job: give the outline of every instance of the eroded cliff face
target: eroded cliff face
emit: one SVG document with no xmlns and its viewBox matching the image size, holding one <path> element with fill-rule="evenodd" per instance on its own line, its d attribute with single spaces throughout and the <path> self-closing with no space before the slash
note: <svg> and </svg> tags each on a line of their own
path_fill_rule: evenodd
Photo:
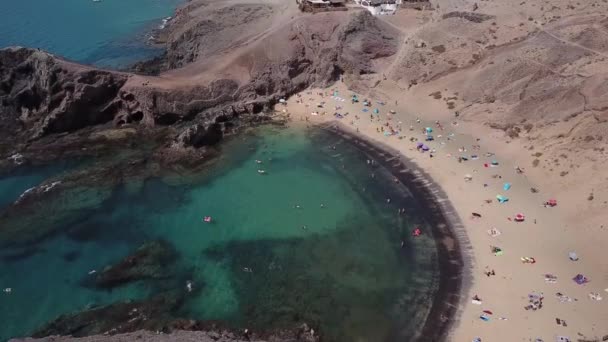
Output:
<svg viewBox="0 0 608 342">
<path fill-rule="evenodd" d="M 76 67 L 38 50 L 17 48 L 8 48 L 0 52 L 0 130 L 4 138 L 27 133 L 29 139 L 34 139 L 46 134 L 59 133 L 74 131 L 87 126 L 101 124 L 111 121 L 121 109 L 119 91 L 128 79 L 126 75 L 82 67 Z"/>
</svg>

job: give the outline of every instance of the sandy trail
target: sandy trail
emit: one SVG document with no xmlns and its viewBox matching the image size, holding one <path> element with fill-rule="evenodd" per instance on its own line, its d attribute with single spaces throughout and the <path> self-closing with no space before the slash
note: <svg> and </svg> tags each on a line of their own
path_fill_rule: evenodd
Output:
<svg viewBox="0 0 608 342">
<path fill-rule="evenodd" d="M 530 189 L 538 186 L 524 170 L 523 175 L 515 171 L 516 164 L 501 155 L 499 146 L 487 136 L 485 131 L 470 132 L 470 127 L 461 128 L 458 119 L 441 120 L 441 129 L 437 123 L 417 119 L 406 102 L 392 100 L 383 106 L 374 101 L 368 112 L 362 112 L 362 103 L 350 104 L 350 92 L 341 84 L 334 87 L 346 101 L 342 102 L 331 98 L 329 89 L 300 93 L 303 104 L 297 102 L 298 96 L 290 98 L 286 109 L 294 116 L 294 120 L 308 120 L 312 123 L 338 121 L 356 133 L 396 149 L 423 168 L 444 189 L 463 222 L 472 247 L 469 253 L 474 261 L 471 270 L 474 280 L 467 292 L 463 293 L 463 305 L 450 341 L 469 341 L 478 336 L 484 341 L 533 341 L 537 338 L 553 342 L 557 336 L 568 336 L 573 342 L 581 335 L 600 338 L 608 333 L 608 311 L 605 300 L 597 301 L 590 298 L 591 293 L 608 296 L 604 289 L 608 288 L 607 269 L 600 248 L 589 247 L 588 242 L 589 232 L 581 233 L 579 227 L 569 225 L 561 214 L 559 196 L 557 207 L 546 208 L 541 204 L 555 195 L 549 188 L 533 194 Z M 431 126 L 435 140 L 426 143 L 434 153 L 421 153 L 415 148 L 416 143 L 425 139 L 422 129 Z M 543 308 L 536 310 L 523 308 L 529 305 L 528 294 L 544 295 Z M 379 130 L 387 124 L 396 129 L 402 127 L 398 136 L 387 136 Z M 592 280 L 584 285 L 577 285 L 571 278 L 580 273 Z M 517 223 L 512 220 L 517 213 L 525 213 L 525 222 Z M 570 261 L 567 254 L 573 250 L 581 257 L 578 261 Z M 482 306 L 470 303 L 473 295 L 478 295 L 482 300 Z M 491 250 L 491 246 L 501 247 L 503 255 L 495 256 Z M 496 195 L 508 196 L 509 201 L 503 204 L 498 203 Z M 484 309 L 491 311 L 487 322 L 480 319 Z M 335 119 L 332 114 L 337 111 L 342 114 L 349 113 L 344 119 Z M 535 258 L 535 264 L 521 262 L 521 257 Z M 494 227 L 502 233 L 494 237 L 487 232 Z M 545 281 L 547 273 L 556 276 L 556 282 Z M 316 103 L 327 102 L 323 109 L 315 108 Z M 498 167 L 484 167 L 493 161 L 498 161 Z M 374 107 L 380 111 L 379 115 L 370 116 Z M 495 270 L 495 276 L 486 276 L 484 272 Z M 566 322 L 566 326 L 556 324 L 556 318 Z M 389 110 L 394 110 L 398 113 L 388 119 Z M 473 219 L 472 212 L 482 214 L 481 218 Z M 458 162 L 459 157 L 465 156 L 469 160 Z M 472 176 L 472 181 L 464 181 L 467 174 Z M 510 190 L 504 190 L 505 183 L 511 184 Z M 322 112 L 316 116 L 310 114 L 314 111 Z M 319 96 L 317 92 L 325 92 L 326 96 Z M 489 158 L 486 153 L 497 153 Z"/>
</svg>

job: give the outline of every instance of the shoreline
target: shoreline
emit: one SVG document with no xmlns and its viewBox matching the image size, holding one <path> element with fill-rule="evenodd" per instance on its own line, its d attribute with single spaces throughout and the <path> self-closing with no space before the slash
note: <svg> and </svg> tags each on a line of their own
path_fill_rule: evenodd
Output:
<svg viewBox="0 0 608 342">
<path fill-rule="evenodd" d="M 462 310 L 462 303 L 466 300 L 472 279 L 471 269 L 472 257 L 469 253 L 462 252 L 471 248 L 464 226 L 444 191 L 420 166 L 397 150 L 367 137 L 362 134 L 354 132 L 340 122 L 332 121 L 313 125 L 316 128 L 332 132 L 375 160 L 410 191 L 424 210 L 423 216 L 432 228 L 438 259 L 439 280 L 437 289 L 423 327 L 418 333 L 416 340 L 421 341 L 446 341 L 451 329 L 460 318 Z"/>
</svg>

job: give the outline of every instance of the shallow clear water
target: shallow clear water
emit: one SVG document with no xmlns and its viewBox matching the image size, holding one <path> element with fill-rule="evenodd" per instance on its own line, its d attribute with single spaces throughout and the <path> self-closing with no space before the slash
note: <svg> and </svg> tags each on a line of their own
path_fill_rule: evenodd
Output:
<svg viewBox="0 0 608 342">
<path fill-rule="evenodd" d="M 100 270 L 132 252 L 145 241 L 162 238 L 172 244 L 180 255 L 172 269 L 178 290 L 185 291 L 185 280 L 191 279 L 196 289 L 172 315 L 179 317 L 221 320 L 232 326 L 262 329 L 293 326 L 301 322 L 312 324 L 330 341 L 380 341 L 407 340 L 424 321 L 436 284 L 436 252 L 430 235 L 414 239 L 409 235 L 414 224 L 426 231 L 423 220 L 416 217 L 417 203 L 393 183 L 382 170 L 367 165 L 365 156 L 354 147 L 322 131 L 265 127 L 233 139 L 222 146 L 222 159 L 195 179 L 149 179 L 144 182 L 132 182 L 110 189 L 112 195 L 99 201 L 92 199 L 86 216 L 79 216 L 78 221 L 62 227 L 59 232 L 27 247 L 4 248 L 0 253 L 0 288 L 13 288 L 10 294 L 0 293 L 0 320 L 3 324 L 0 339 L 26 334 L 60 314 L 81 310 L 93 304 L 98 305 L 128 299 L 140 299 L 158 292 L 166 283 L 154 280 L 142 281 L 110 291 L 95 290 L 81 285 L 91 269 Z M 408 207 L 407 216 L 396 214 L 399 207 Z M 205 214 L 213 217 L 213 223 L 201 222 Z M 399 248 L 403 238 L 407 248 Z"/>
<path fill-rule="evenodd" d="M 17 1 L 3 1 L 0 7 L 0 48 L 15 45 L 43 49 L 71 60 L 106 67 L 121 68 L 140 60 L 150 58 L 161 53 L 160 49 L 146 45 L 147 34 L 162 23 L 162 19 L 173 14 L 174 9 L 183 0 L 103 0 L 97 3 L 90 0 L 63 0 L 59 1 L 37 0 L 21 0 Z"/>
</svg>

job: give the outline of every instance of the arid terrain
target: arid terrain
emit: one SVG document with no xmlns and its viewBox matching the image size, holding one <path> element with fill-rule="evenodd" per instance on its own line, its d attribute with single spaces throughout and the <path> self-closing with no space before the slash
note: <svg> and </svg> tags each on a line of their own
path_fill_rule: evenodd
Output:
<svg viewBox="0 0 608 342">
<path fill-rule="evenodd" d="M 313 87 L 326 89 L 335 83 L 375 100 L 383 100 L 427 122 L 458 120 L 458 132 L 480 138 L 484 147 L 500 153 L 502 159 L 525 170 L 526 184 L 537 187 L 544 196 L 559 198 L 559 217 L 552 232 L 535 233 L 535 245 L 543 246 L 543 236 L 572 238 L 591 262 L 584 271 L 594 274 L 594 290 L 608 288 L 608 263 L 602 262 L 602 248 L 608 244 L 608 101 L 608 1 L 528 0 L 432 0 L 432 10 L 401 9 L 395 16 L 375 17 L 360 9 L 313 14 L 299 12 L 295 1 L 263 0 L 193 0 L 180 8 L 166 30 L 159 33 L 158 40 L 167 45 L 167 56 L 149 65 L 141 64 L 138 71 L 160 72 L 157 76 L 98 70 L 66 61 L 38 50 L 7 49 L 0 51 L 0 167 L 10 167 L 17 154 L 35 160 L 42 143 L 72 149 L 74 133 L 85 142 L 119 127 L 166 134 L 165 149 L 172 151 L 192 150 L 218 141 L 231 123 L 269 111 L 279 100 Z M 520 318 L 515 325 L 493 326 L 477 320 L 469 304 L 462 311 L 450 341 L 469 341 L 478 333 L 493 336 L 492 341 L 526 341 L 546 323 Z M 485 239 L 471 237 L 474 258 L 472 291 L 492 288 L 494 298 L 501 296 L 509 285 L 487 283 L 480 271 L 485 265 L 478 257 L 486 252 Z M 601 325 L 608 318 L 604 300 L 595 315 L 569 319 L 579 323 L 583 336 L 602 336 Z M 446 186 L 450 201 L 466 193 Z M 518 293 L 523 313 L 526 293 Z M 538 276 L 553 270 L 538 268 Z M 460 213 L 464 221 L 469 213 Z"/>
</svg>

